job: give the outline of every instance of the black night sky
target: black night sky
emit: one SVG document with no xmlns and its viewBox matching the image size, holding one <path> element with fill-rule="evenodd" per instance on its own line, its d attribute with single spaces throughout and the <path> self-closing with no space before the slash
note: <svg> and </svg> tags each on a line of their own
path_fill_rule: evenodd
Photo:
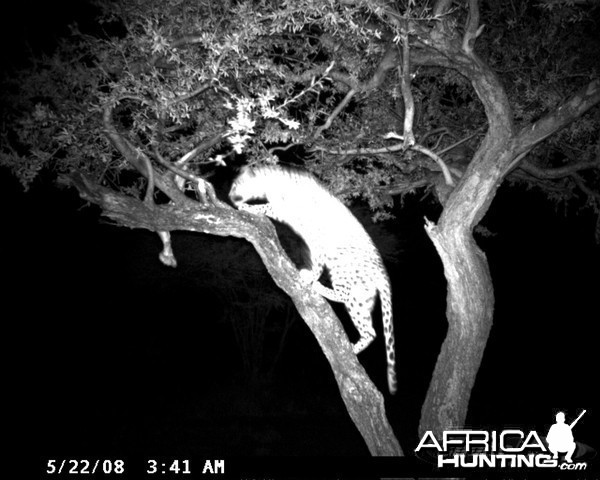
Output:
<svg viewBox="0 0 600 480">
<path fill-rule="evenodd" d="M 180 267 L 173 271 L 159 263 L 160 239 L 150 232 L 121 228 L 102 222 L 97 207 L 83 207 L 75 191 L 60 191 L 38 183 L 26 195 L 6 170 L 0 170 L 0 194 L 3 214 L 2 231 L 5 336 L 9 380 L 24 417 L 32 422 L 31 435 L 39 456 L 120 454 L 225 456 L 286 455 L 365 456 L 369 453 L 346 413 L 328 365 L 306 326 L 299 319 L 293 326 L 270 383 L 263 390 L 249 387 L 243 378 L 239 348 L 230 324 L 224 320 L 223 280 L 210 282 L 215 273 L 202 268 L 202 252 L 231 257 L 241 248 L 253 252 L 244 242 L 186 233 L 174 234 L 174 248 Z M 502 186 L 483 222 L 493 236 L 475 238 L 487 254 L 494 282 L 496 301 L 495 322 L 472 398 L 468 424 L 478 428 L 524 427 L 546 432 L 560 409 L 572 420 L 583 408 L 588 410 L 574 432 L 577 440 L 600 449 L 597 356 L 600 280 L 600 247 L 594 243 L 594 217 L 562 211 L 536 191 Z M 395 262 L 388 265 L 393 291 L 398 364 L 399 392 L 394 398 L 385 393 L 389 419 L 407 453 L 416 446 L 420 408 L 445 330 L 445 281 L 440 261 L 423 229 L 424 216 L 435 221 L 440 210 L 415 194 L 396 208 L 397 219 L 387 226 L 397 234 L 402 250 Z M 66 22 L 85 12 L 83 6 L 73 11 L 69 2 L 19 2 L 21 8 L 10 17 L 4 11 L 2 45 L 4 61 L 18 62 L 27 38 L 35 49 L 52 43 Z M 379 339 L 359 357 L 378 386 L 385 391 L 383 342 Z M 265 356 L 274 354 L 266 338 Z"/>
</svg>

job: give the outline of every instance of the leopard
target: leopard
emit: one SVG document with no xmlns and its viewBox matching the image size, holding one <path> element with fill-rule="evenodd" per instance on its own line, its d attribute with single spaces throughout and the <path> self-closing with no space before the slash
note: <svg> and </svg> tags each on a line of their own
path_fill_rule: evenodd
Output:
<svg viewBox="0 0 600 480">
<path fill-rule="evenodd" d="M 228 198 L 236 208 L 257 215 L 264 215 L 291 228 L 305 243 L 310 253 L 311 265 L 300 269 L 301 280 L 329 301 L 343 303 L 359 335 L 359 339 L 353 345 L 354 354 L 359 354 L 372 343 L 376 336 L 372 316 L 378 295 L 380 303 L 387 362 L 387 382 L 390 393 L 394 394 L 397 389 L 395 358 L 395 344 L 390 281 L 380 253 L 363 226 L 344 203 L 330 192 L 315 176 L 305 169 L 280 164 L 243 166 L 233 181 Z M 324 271 L 328 274 L 330 287 L 323 284 L 320 280 Z"/>
</svg>

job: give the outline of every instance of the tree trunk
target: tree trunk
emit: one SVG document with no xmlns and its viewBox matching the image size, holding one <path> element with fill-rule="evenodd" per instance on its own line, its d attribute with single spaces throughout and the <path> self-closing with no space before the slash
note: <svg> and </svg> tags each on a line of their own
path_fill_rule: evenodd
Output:
<svg viewBox="0 0 600 480">
<path fill-rule="evenodd" d="M 507 166 L 514 157 L 510 151 L 510 143 L 513 137 L 512 116 L 509 104 L 503 88 L 494 73 L 474 55 L 467 57 L 463 56 L 462 63 L 458 69 L 469 78 L 484 106 L 488 120 L 489 128 L 485 138 L 456 188 L 449 196 L 437 225 L 427 222 L 426 229 L 442 261 L 447 282 L 447 308 L 448 332 L 441 349 L 425 401 L 422 407 L 419 430 L 421 435 L 430 430 L 437 434 L 444 430 L 464 426 L 471 394 L 491 329 L 494 309 L 494 295 L 490 272 L 485 254 L 478 247 L 472 235 L 473 230 L 485 214 L 507 170 Z"/>
<path fill-rule="evenodd" d="M 442 260 L 447 281 L 447 310 L 448 330 L 439 355 L 427 396 L 421 410 L 420 435 L 430 430 L 437 434 L 446 429 L 462 427 L 466 418 L 470 396 L 492 325 L 494 306 L 494 293 L 486 256 L 476 245 L 470 232 L 463 225 L 454 225 L 450 228 L 441 229 L 429 223 L 426 228 Z"/>
<path fill-rule="evenodd" d="M 479 369 L 492 324 L 494 308 L 494 292 L 486 256 L 475 243 L 471 232 L 487 211 L 501 182 L 530 149 L 583 114 L 600 101 L 600 81 L 592 82 L 544 118 L 514 134 L 512 128 L 510 108 L 501 85 L 490 71 L 483 68 L 472 77 L 474 87 L 486 109 L 490 129 L 456 189 L 451 194 L 437 225 L 427 224 L 426 229 L 442 260 L 447 281 L 447 307 L 448 333 L 441 349 L 430 386 L 421 412 L 420 435 L 430 430 L 437 434 L 444 430 L 464 426 L 471 392 Z"/>
<path fill-rule="evenodd" d="M 492 326 L 494 307 L 494 295 L 491 277 L 486 257 L 477 245 L 472 235 L 472 230 L 487 209 L 501 180 L 500 172 L 491 166 L 502 156 L 507 140 L 505 135 L 489 133 L 458 187 L 452 194 L 437 225 L 427 222 L 426 229 L 442 261 L 447 282 L 447 309 L 448 331 L 440 352 L 429 389 L 421 412 L 420 435 L 430 430 L 437 434 L 446 429 L 462 427 L 465 423 L 470 396 Z"/>
</svg>

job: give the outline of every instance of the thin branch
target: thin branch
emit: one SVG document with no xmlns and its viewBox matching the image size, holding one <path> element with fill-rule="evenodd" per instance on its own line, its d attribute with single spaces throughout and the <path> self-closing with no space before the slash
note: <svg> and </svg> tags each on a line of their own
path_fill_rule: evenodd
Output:
<svg viewBox="0 0 600 480">
<path fill-rule="evenodd" d="M 215 84 L 216 77 L 214 77 L 200 85 L 198 88 L 188 93 L 172 99 L 166 102 L 163 108 L 168 108 L 179 103 L 186 101 L 196 96 L 201 94 L 212 87 L 220 92 L 230 96 L 231 94 L 228 90 Z M 220 57 L 219 60 L 220 63 L 222 57 Z"/>
<path fill-rule="evenodd" d="M 480 17 L 478 0 L 469 0 L 469 11 L 462 43 L 462 48 L 465 53 L 469 55 L 472 55 L 475 39 L 483 32 L 484 25 L 479 26 L 479 19 Z"/>
<path fill-rule="evenodd" d="M 155 185 L 154 174 L 154 170 L 148 157 L 143 154 L 142 158 L 146 166 L 147 172 L 147 183 L 146 192 L 144 198 L 144 202 L 148 204 L 154 204 L 154 191 Z"/>
<path fill-rule="evenodd" d="M 388 185 L 375 187 L 376 191 L 393 196 L 412 192 L 419 188 L 425 187 L 431 184 L 431 179 L 419 179 L 421 180 L 414 181 L 398 182 Z"/>
<path fill-rule="evenodd" d="M 220 133 L 204 141 L 199 145 L 190 151 L 185 154 L 178 160 L 172 163 L 176 166 L 182 168 L 186 164 L 193 158 L 202 152 L 220 143 L 225 137 L 225 133 Z"/>
<path fill-rule="evenodd" d="M 338 155 L 373 155 L 382 154 L 401 151 L 405 150 L 403 144 L 399 144 L 390 146 L 374 148 L 367 148 L 341 149 L 336 150 L 318 146 L 313 147 L 310 151 L 318 151 L 331 154 Z"/>
<path fill-rule="evenodd" d="M 395 46 L 391 46 L 385 53 L 374 74 L 368 81 L 362 83 L 358 82 L 351 76 L 332 71 L 334 65 L 333 61 L 322 73 L 319 69 L 314 69 L 308 70 L 299 75 L 292 75 L 288 77 L 292 80 L 300 82 L 311 81 L 311 88 L 315 83 L 316 71 L 323 78 L 327 76 L 332 79 L 344 83 L 350 87 L 343 100 L 340 102 L 329 116 L 324 124 L 317 129 L 313 136 L 313 139 L 318 137 L 322 132 L 330 127 L 333 121 L 347 105 L 355 93 L 369 91 L 379 87 L 383 82 L 388 71 L 395 67 L 397 60 L 397 55 L 395 50 Z"/>
<path fill-rule="evenodd" d="M 404 143 L 399 144 L 386 147 L 374 148 L 363 148 L 340 150 L 333 150 L 318 146 L 313 147 L 311 151 L 320 151 L 326 153 L 337 155 L 375 155 L 401 151 L 405 151 Z M 410 148 L 427 156 L 436 162 L 440 168 L 444 177 L 446 184 L 450 186 L 454 186 L 454 182 L 450 170 L 443 160 L 436 154 L 427 148 L 415 143 Z M 392 132 L 390 132 L 383 138 L 394 138 L 403 140 L 403 137 Z"/>
<path fill-rule="evenodd" d="M 210 202 L 211 204 L 223 207 L 228 205 L 218 199 L 212 185 L 201 177 L 193 174 L 165 160 L 160 153 L 156 144 L 154 144 L 153 147 L 155 159 L 162 165 L 175 174 L 193 183 L 196 187 L 197 192 L 201 202 L 205 204 Z"/>
<path fill-rule="evenodd" d="M 450 186 L 454 186 L 454 184 L 450 171 L 445 163 L 439 155 L 429 149 L 418 144 L 413 144 L 410 148 L 423 154 L 427 156 L 436 162 L 440 168 L 443 174 L 446 184 Z M 393 138 L 403 140 L 404 142 L 402 145 L 403 148 L 406 143 L 400 134 L 399 136 L 393 132 L 390 132 L 384 136 L 385 139 L 389 139 Z"/>
<path fill-rule="evenodd" d="M 327 78 L 329 74 L 333 68 L 336 63 L 332 61 L 330 64 L 320 76 L 319 80 L 315 81 L 316 76 L 311 78 L 311 82 L 309 87 L 303 90 L 296 95 L 290 99 L 286 100 L 283 104 L 278 107 L 278 109 L 284 109 L 287 105 L 292 103 L 296 101 L 296 100 L 310 91 L 314 91 L 314 86 L 321 85 L 325 78 Z"/>
<path fill-rule="evenodd" d="M 446 127 L 441 127 L 425 132 L 420 138 L 420 144 L 424 144 L 426 139 L 434 135 L 441 134 L 437 141 L 436 142 L 436 146 L 439 145 L 439 142 L 441 138 L 445 135 L 453 136 L 452 132 Z"/>
<path fill-rule="evenodd" d="M 556 179 L 541 179 L 531 175 L 520 169 L 516 169 L 510 176 L 511 182 L 516 180 L 535 185 L 546 193 L 554 194 L 558 196 L 564 196 L 566 188 L 565 187 L 564 182 Z"/>
<path fill-rule="evenodd" d="M 134 168 L 144 176 L 148 178 L 149 171 L 148 167 L 150 160 L 141 150 L 135 147 L 124 137 L 117 131 L 113 123 L 112 118 L 113 105 L 105 105 L 103 113 L 103 128 L 104 132 L 112 144 Z M 154 176 L 154 185 L 173 200 L 188 201 L 189 199 L 180 191 L 174 185 L 170 185 L 165 179 L 160 176 Z"/>
<path fill-rule="evenodd" d="M 302 145 L 302 143 L 300 142 L 293 142 L 286 145 L 280 146 L 271 147 L 271 148 L 267 150 L 269 154 L 273 155 L 276 151 L 286 151 L 295 146 Z"/>
<path fill-rule="evenodd" d="M 479 127 L 475 132 L 468 136 L 461 139 L 447 147 L 446 147 L 441 150 L 437 152 L 436 151 L 437 155 L 441 155 L 453 149 L 471 139 L 476 136 L 480 134 L 480 129 L 481 131 L 483 127 Z"/>
<path fill-rule="evenodd" d="M 286 75 L 286 79 L 290 80 L 294 82 L 303 83 L 311 82 L 314 78 L 323 74 L 329 67 L 324 65 L 309 69 L 299 74 L 294 73 L 290 71 Z M 333 80 L 344 84 L 352 88 L 359 89 L 359 82 L 349 75 L 338 72 L 330 71 L 328 76 Z"/>
<path fill-rule="evenodd" d="M 329 116 L 324 124 L 319 127 L 313 135 L 313 139 L 314 139 L 321 135 L 322 132 L 330 127 L 333 121 L 341 112 L 346 106 L 354 95 L 356 94 L 356 90 L 350 89 L 347 93 L 344 98 L 336 107 Z"/>
<path fill-rule="evenodd" d="M 593 161 L 576 163 L 554 168 L 541 168 L 536 166 L 529 162 L 523 162 L 519 167 L 529 174 L 541 179 L 555 179 L 570 176 L 579 171 L 592 168 L 600 169 L 600 160 L 595 160 Z"/>
<path fill-rule="evenodd" d="M 454 186 L 455 184 L 452 178 L 451 173 L 449 169 L 441 157 L 434 152 L 420 145 L 416 144 L 411 147 L 411 148 L 419 152 L 424 154 L 436 162 L 440 168 L 443 174 L 446 185 L 450 186 Z"/>
<path fill-rule="evenodd" d="M 398 73 L 400 80 L 401 90 L 404 102 L 404 108 L 405 112 L 403 125 L 404 143 L 405 149 L 415 144 L 415 139 L 413 130 L 414 116 L 414 98 L 412 92 L 411 85 L 412 77 L 410 69 L 410 49 L 407 29 L 403 29 L 400 34 L 400 38 L 402 45 L 402 60 L 398 66 Z"/>
<path fill-rule="evenodd" d="M 575 173 L 571 175 L 573 179 L 578 187 L 580 189 L 587 195 L 593 198 L 598 202 L 600 202 L 600 193 L 594 191 L 585 185 L 585 181 L 584 180 L 579 174 Z"/>
<path fill-rule="evenodd" d="M 188 100 L 202 93 L 211 87 L 213 83 L 212 79 L 205 82 L 196 89 L 188 93 L 172 99 L 168 101 L 164 104 L 164 108 L 168 108 L 173 106 L 177 104 Z"/>
<path fill-rule="evenodd" d="M 569 6 L 573 4 L 598 6 L 600 0 L 541 0 L 540 4 L 546 6 L 551 7 L 557 5 L 565 4 Z"/>
</svg>

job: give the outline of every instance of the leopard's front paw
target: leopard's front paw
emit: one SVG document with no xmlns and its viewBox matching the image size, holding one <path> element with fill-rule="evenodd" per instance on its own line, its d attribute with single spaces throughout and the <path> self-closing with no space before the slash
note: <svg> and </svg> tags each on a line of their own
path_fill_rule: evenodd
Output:
<svg viewBox="0 0 600 480">
<path fill-rule="evenodd" d="M 302 284 L 307 287 L 312 286 L 314 282 L 314 276 L 311 270 L 307 269 L 301 269 L 299 272 L 300 277 L 301 281 Z"/>
<path fill-rule="evenodd" d="M 252 206 L 242 202 L 235 204 L 235 206 L 238 210 L 252 213 Z"/>
</svg>

